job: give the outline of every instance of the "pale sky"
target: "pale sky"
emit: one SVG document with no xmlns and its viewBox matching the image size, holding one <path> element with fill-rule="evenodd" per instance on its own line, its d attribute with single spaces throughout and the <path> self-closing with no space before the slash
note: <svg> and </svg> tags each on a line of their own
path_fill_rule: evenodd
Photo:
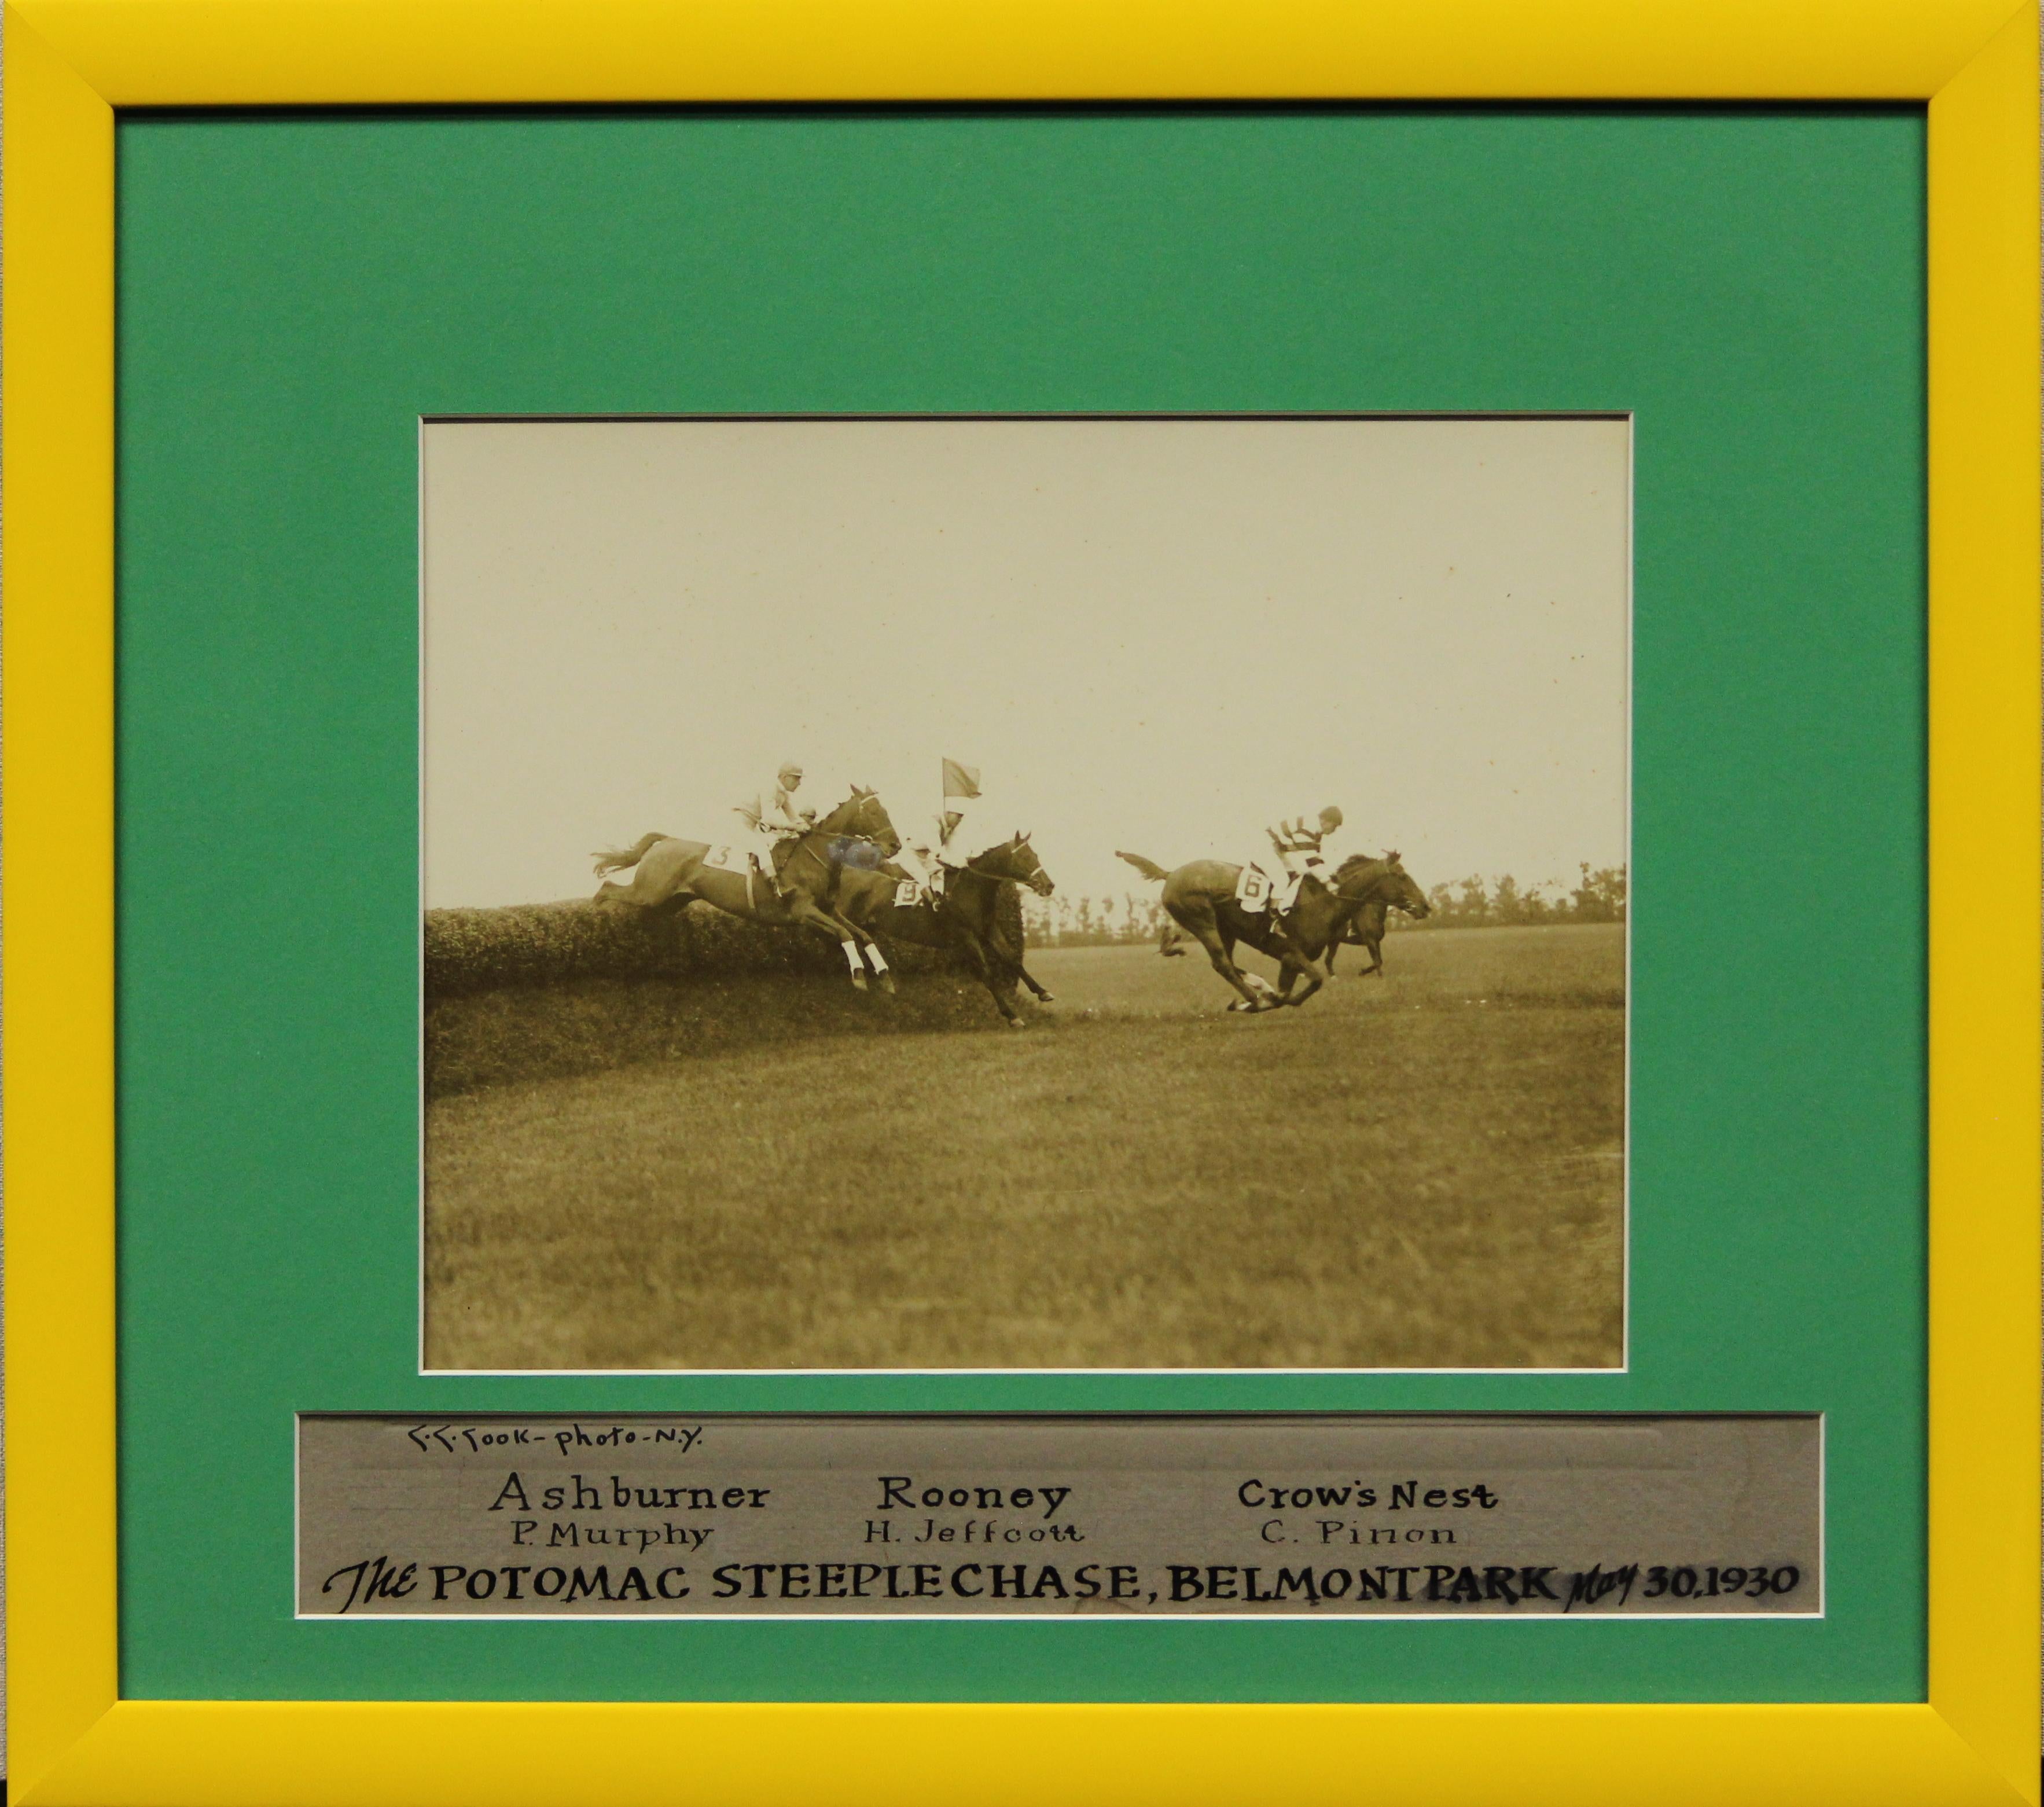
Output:
<svg viewBox="0 0 2044 1807">
<path fill-rule="evenodd" d="M 827 809 L 855 782 L 877 786 L 899 827 L 930 825 L 944 755 L 982 768 L 978 843 L 1024 828 L 1064 894 L 1150 893 L 1114 849 L 1138 850 L 1164 865 L 1266 852 L 1266 824 L 1335 802 L 1347 818 L 1335 853 L 1397 848 L 1422 885 L 1510 872 L 1525 885 L 1627 859 L 1629 425 L 1622 421 L 973 421 L 432 422 L 423 435 L 424 884 L 427 906 L 507 904 L 589 894 L 591 850 L 655 831 L 724 842 L 784 759 L 807 768 L 800 800 Z"/>
</svg>

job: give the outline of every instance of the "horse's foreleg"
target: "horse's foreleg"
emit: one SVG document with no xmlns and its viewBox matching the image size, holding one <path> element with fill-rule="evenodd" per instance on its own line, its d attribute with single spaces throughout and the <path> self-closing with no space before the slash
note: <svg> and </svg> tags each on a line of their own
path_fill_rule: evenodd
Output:
<svg viewBox="0 0 2044 1807">
<path fill-rule="evenodd" d="M 1318 991 L 1326 982 L 1326 975 L 1314 960 L 1304 955 L 1296 942 L 1288 940 L 1281 948 L 1279 956 L 1283 966 L 1279 994 L 1279 1002 L 1295 1006 L 1301 1005 Z M 1306 980 L 1305 990 L 1294 995 L 1292 988 L 1295 976 Z"/>
<path fill-rule="evenodd" d="M 854 987 L 862 991 L 868 989 L 866 971 L 861 956 L 858 932 L 850 925 L 820 908 L 805 893 L 798 891 L 783 898 L 791 921 L 813 929 L 840 943 L 847 959 L 850 977 Z M 886 975 L 891 988 L 891 973 Z"/>
<path fill-rule="evenodd" d="M 1008 1026 L 1020 1028 L 1026 1025 L 1008 993 L 1015 981 L 1010 967 L 1019 970 L 1019 963 L 1004 959 L 977 934 L 967 930 L 960 937 L 968 961 Z"/>
<path fill-rule="evenodd" d="M 1002 976 L 1010 983 L 1020 982 L 1040 1003 L 1055 1002 L 1055 995 L 1040 983 L 1027 970 L 1021 956 L 1001 943 L 989 941 L 985 944 L 986 954 Z"/>
<path fill-rule="evenodd" d="M 898 992 L 897 982 L 878 941 L 865 928 L 847 914 L 834 911 L 825 912 L 837 928 L 847 951 L 856 970 L 860 958 L 870 967 L 883 992 L 892 996 Z M 863 985 L 863 972 L 859 973 L 859 983 Z"/>
<path fill-rule="evenodd" d="M 979 935 L 962 926 L 955 932 L 955 942 L 971 968 L 973 975 L 986 987 L 1006 1025 L 1014 1028 L 1024 1027 L 1024 1020 L 1002 987 L 1002 981 L 1007 978 L 1006 963 L 991 952 Z"/>
<path fill-rule="evenodd" d="M 893 994 L 897 990 L 896 982 L 877 940 L 869 936 L 863 941 L 861 951 L 867 964 L 885 991 Z"/>
</svg>

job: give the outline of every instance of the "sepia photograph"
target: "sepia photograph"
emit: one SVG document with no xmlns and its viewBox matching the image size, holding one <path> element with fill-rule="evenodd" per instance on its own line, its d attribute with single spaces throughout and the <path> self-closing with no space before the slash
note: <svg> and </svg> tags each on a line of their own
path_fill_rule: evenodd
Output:
<svg viewBox="0 0 2044 1807">
<path fill-rule="evenodd" d="M 1622 417 L 1039 417 L 434 419 L 421 426 L 422 1362 L 428 1371 L 1554 1370 L 1625 1364 L 1631 423 Z"/>
</svg>

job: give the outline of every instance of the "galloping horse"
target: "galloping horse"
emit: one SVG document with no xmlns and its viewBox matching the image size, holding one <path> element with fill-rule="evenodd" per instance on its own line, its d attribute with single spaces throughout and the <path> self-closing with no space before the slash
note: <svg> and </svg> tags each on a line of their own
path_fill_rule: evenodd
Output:
<svg viewBox="0 0 2044 1807">
<path fill-rule="evenodd" d="M 1357 975 L 1360 978 L 1382 977 L 1385 969 L 1382 948 L 1389 911 L 1393 905 L 1381 898 L 1374 898 L 1364 905 L 1350 921 L 1344 934 L 1336 936 L 1328 947 L 1325 963 L 1331 977 L 1335 971 L 1335 956 L 1339 945 L 1350 942 L 1367 950 L 1373 963 Z M 1431 913 L 1427 909 L 1410 913 L 1423 916 Z"/>
<path fill-rule="evenodd" d="M 896 903 L 891 880 L 885 902 L 856 920 L 889 937 L 954 951 L 962 955 L 974 976 L 986 986 L 1003 1018 L 1012 1028 L 1024 1025 L 1007 991 L 1019 979 L 1042 1002 L 1052 1002 L 1052 995 L 1028 972 L 1023 963 L 1023 948 L 998 910 L 1002 886 L 1009 883 L 1026 884 L 1039 895 L 1049 897 L 1055 888 L 1031 844 L 1028 832 L 1020 832 L 951 870 L 940 899 L 932 904 L 926 896 L 911 905 Z M 859 875 L 863 891 L 866 875 Z"/>
<path fill-rule="evenodd" d="M 1359 910 L 1327 947 L 1324 963 L 1331 978 L 1335 970 L 1335 957 L 1340 945 L 1356 944 L 1366 950 L 1373 963 L 1358 975 L 1359 978 L 1381 977 L 1384 969 L 1382 944 L 1389 906 L 1381 899 L 1375 899 Z"/>
<path fill-rule="evenodd" d="M 1302 1003 L 1320 989 L 1327 975 L 1315 963 L 1357 913 L 1376 899 L 1424 917 L 1431 907 L 1393 852 L 1377 860 L 1358 854 L 1343 862 L 1330 886 L 1310 873 L 1301 882 L 1297 902 L 1279 922 L 1272 911 L 1247 912 L 1235 898 L 1242 867 L 1216 860 L 1196 861 L 1168 872 L 1141 855 L 1121 852 L 1117 855 L 1163 885 L 1162 905 L 1170 917 L 1205 947 L 1215 968 L 1241 995 L 1231 1009 L 1255 1010 Z M 1232 957 L 1237 942 L 1244 942 L 1281 962 L 1281 981 L 1275 994 L 1261 978 L 1243 972 Z M 1308 981 L 1305 990 L 1293 996 L 1293 981 L 1301 976 Z"/>
<path fill-rule="evenodd" d="M 594 855 L 598 875 L 636 867 L 629 882 L 605 882 L 594 900 L 674 914 L 695 900 L 765 925 L 810 927 L 843 944 L 855 986 L 866 990 L 867 965 L 888 993 L 896 990 L 895 981 L 874 938 L 852 919 L 846 899 L 857 882 L 878 876 L 861 863 L 861 848 L 870 843 L 883 858 L 899 852 L 899 838 L 874 791 L 855 786 L 848 798 L 798 838 L 780 868 L 778 895 L 737 863 L 740 856 L 714 844 L 651 833 L 628 848 L 605 850 Z"/>
</svg>

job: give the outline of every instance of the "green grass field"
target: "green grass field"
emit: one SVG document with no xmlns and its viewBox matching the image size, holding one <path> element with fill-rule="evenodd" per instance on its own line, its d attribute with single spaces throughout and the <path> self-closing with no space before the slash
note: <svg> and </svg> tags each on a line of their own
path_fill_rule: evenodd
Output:
<svg viewBox="0 0 2044 1807">
<path fill-rule="evenodd" d="M 432 1102 L 427 1117 L 427 1360 L 435 1368 L 1616 1366 L 1623 1358 L 1624 930 L 1618 927 L 1400 933 L 1387 942 L 1388 978 L 1359 982 L 1360 959 L 1304 1008 L 1247 1017 L 1225 1010 L 1231 994 L 1201 957 L 1164 960 L 1151 948 L 1055 948 L 1032 954 L 1031 967 L 1059 997 L 1022 1033 L 988 1026 L 851 1036 L 790 1033 L 709 1055 L 494 1086 Z"/>
</svg>

